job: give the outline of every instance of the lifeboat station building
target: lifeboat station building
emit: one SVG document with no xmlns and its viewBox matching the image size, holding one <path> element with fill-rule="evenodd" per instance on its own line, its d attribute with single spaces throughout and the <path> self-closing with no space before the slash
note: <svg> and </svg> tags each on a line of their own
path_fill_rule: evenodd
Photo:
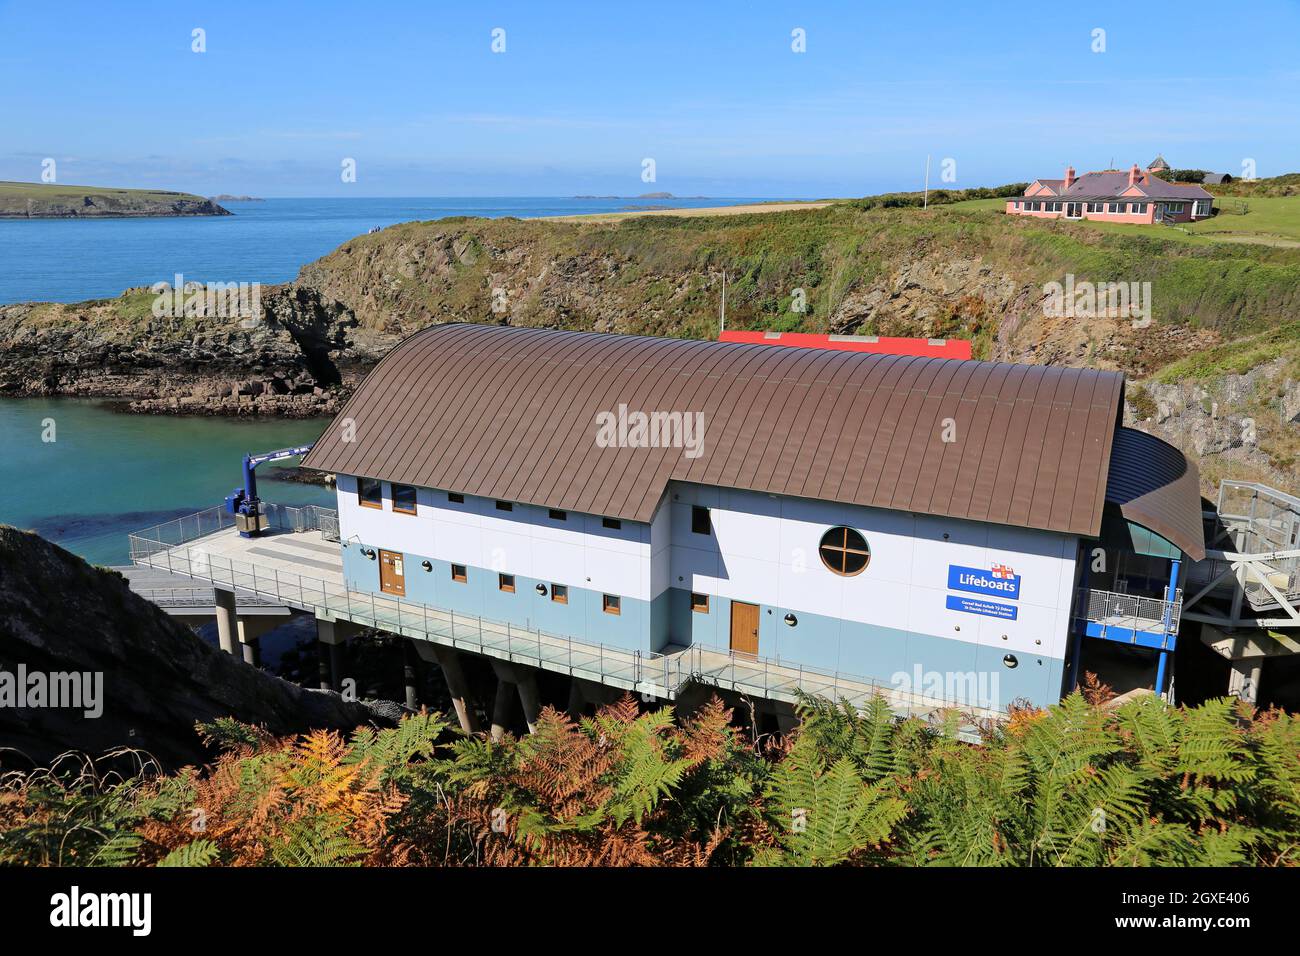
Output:
<svg viewBox="0 0 1300 956">
<path fill-rule="evenodd" d="M 640 677 L 669 697 L 716 662 L 758 673 L 774 698 L 860 685 L 943 698 L 1001 713 L 1015 701 L 1051 704 L 1076 682 L 1085 637 L 1146 648 L 1156 690 L 1165 688 L 1179 623 L 1181 566 L 1205 556 L 1197 469 L 1174 447 L 1120 425 L 1125 381 L 1117 372 L 746 344 L 474 325 L 441 325 L 413 335 L 377 365 L 303 462 L 337 476 L 337 546 L 349 609 L 367 596 L 376 608 L 397 606 L 400 633 L 428 618 L 489 622 L 509 640 L 536 641 L 539 665 L 563 670 L 563 648 L 635 661 Z M 756 676 L 743 689 L 761 698 Z"/>
</svg>

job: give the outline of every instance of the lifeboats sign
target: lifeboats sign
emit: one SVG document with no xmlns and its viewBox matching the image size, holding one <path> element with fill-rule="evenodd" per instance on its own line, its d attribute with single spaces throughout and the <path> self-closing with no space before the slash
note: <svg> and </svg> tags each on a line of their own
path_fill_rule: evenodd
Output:
<svg viewBox="0 0 1300 956">
<path fill-rule="evenodd" d="M 1019 596 L 1021 578 L 1008 566 L 995 563 L 990 570 L 986 570 L 953 565 L 949 566 L 948 589 L 963 591 L 1016 600 Z"/>
<path fill-rule="evenodd" d="M 948 585 L 949 589 L 1009 599 L 1018 600 L 1020 589 L 1020 577 L 1009 566 L 996 564 L 988 570 L 953 565 L 949 566 Z M 992 601 L 973 599 L 950 594 L 946 600 L 946 608 L 953 610 L 1011 620 L 1017 619 L 1017 606 Z"/>
</svg>

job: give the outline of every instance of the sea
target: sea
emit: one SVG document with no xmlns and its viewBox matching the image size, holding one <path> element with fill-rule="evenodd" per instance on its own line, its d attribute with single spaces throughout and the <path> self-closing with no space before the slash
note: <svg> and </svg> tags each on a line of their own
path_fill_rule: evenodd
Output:
<svg viewBox="0 0 1300 956">
<path fill-rule="evenodd" d="M 177 273 L 187 281 L 279 283 L 293 279 L 303 265 L 328 253 L 350 238 L 397 223 L 460 216 L 524 218 L 611 212 L 667 206 L 693 208 L 765 201 L 758 197 L 723 199 L 538 198 L 282 199 L 221 203 L 235 215 L 217 217 L 80 220 L 0 220 L 0 305 L 32 301 L 76 302 L 116 296 L 126 289 L 173 281 Z M 129 533 L 216 505 L 240 483 L 242 455 L 313 442 L 328 422 L 324 420 L 235 420 L 126 414 L 109 400 L 0 398 L 0 522 L 31 530 L 98 565 L 129 564 Z M 292 505 L 332 503 L 333 493 L 321 487 L 275 479 L 273 469 L 259 468 L 259 493 L 264 499 Z"/>
</svg>

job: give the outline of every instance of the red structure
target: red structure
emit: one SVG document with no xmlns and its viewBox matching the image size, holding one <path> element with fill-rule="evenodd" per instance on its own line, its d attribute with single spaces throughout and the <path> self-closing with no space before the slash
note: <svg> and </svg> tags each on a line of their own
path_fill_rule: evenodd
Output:
<svg viewBox="0 0 1300 956">
<path fill-rule="evenodd" d="M 797 347 L 896 355 L 903 355 L 968 360 L 972 358 L 972 344 L 968 340 L 813 334 L 805 333 L 724 330 L 719 341 L 726 342 Z"/>
</svg>

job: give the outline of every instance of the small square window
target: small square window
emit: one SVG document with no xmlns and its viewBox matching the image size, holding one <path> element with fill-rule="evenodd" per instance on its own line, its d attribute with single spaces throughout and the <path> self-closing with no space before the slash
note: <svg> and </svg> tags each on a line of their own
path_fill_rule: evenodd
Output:
<svg viewBox="0 0 1300 956">
<path fill-rule="evenodd" d="M 505 592 L 514 593 L 516 589 L 515 586 L 515 575 L 500 573 L 499 576 L 499 590 Z"/>
<path fill-rule="evenodd" d="M 603 610 L 605 613 L 617 615 L 621 614 L 621 601 L 620 597 L 607 594 L 603 596 Z"/>
<path fill-rule="evenodd" d="M 455 503 L 462 504 L 466 501 L 464 495 L 460 493 L 448 492 L 447 496 L 449 503 Z"/>
<path fill-rule="evenodd" d="M 417 511 L 416 501 L 417 497 L 415 487 L 408 485 L 392 484 L 392 508 L 394 512 L 411 515 L 415 515 Z"/>
<path fill-rule="evenodd" d="M 467 581 L 467 569 L 465 565 L 452 563 L 451 566 L 451 576 L 454 581 L 464 583 Z"/>
<path fill-rule="evenodd" d="M 568 590 L 567 586 L 558 584 L 551 584 L 551 600 L 556 603 L 564 604 L 568 604 Z"/>
<path fill-rule="evenodd" d="M 692 532 L 698 534 L 707 535 L 711 534 L 711 525 L 709 508 L 700 506 L 692 506 Z"/>
<path fill-rule="evenodd" d="M 621 529 L 621 520 L 607 517 L 602 519 L 602 525 L 604 528 L 616 530 Z"/>
<path fill-rule="evenodd" d="M 567 512 L 559 509 L 549 509 L 549 516 L 552 520 L 563 521 L 567 520 Z"/>
<path fill-rule="evenodd" d="M 695 612 L 708 614 L 709 610 L 709 599 L 708 595 L 696 593 L 691 593 L 691 609 Z"/>
<path fill-rule="evenodd" d="M 509 512 L 513 510 L 513 504 L 507 501 L 497 500 L 495 506 L 497 510 Z"/>
<path fill-rule="evenodd" d="M 379 480 L 366 478 L 358 478 L 358 498 L 361 506 L 373 508 L 382 509 L 382 484 Z"/>
</svg>

